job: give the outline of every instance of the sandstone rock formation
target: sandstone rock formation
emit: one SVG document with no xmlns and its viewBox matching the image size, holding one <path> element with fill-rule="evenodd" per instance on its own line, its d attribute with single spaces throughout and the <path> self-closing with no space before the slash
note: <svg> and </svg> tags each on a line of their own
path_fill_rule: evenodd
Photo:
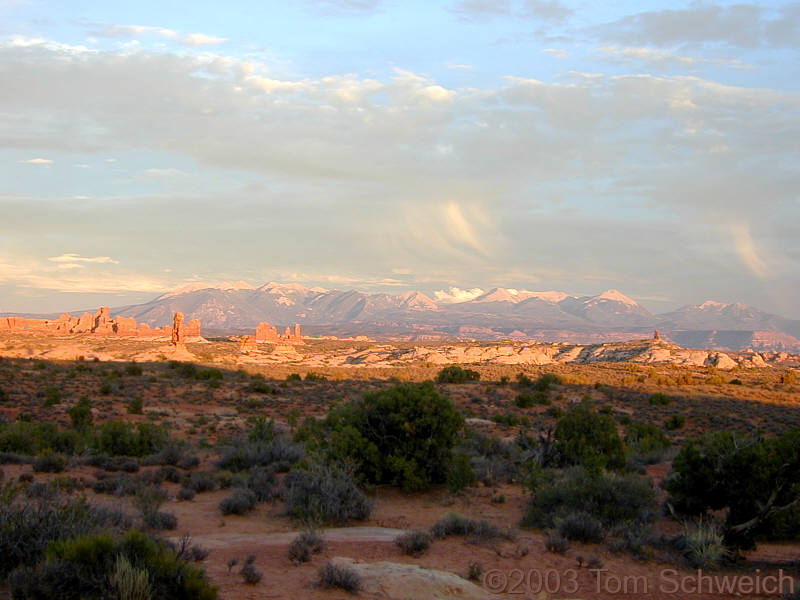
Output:
<svg viewBox="0 0 800 600">
<path fill-rule="evenodd" d="M 405 600 L 411 598 L 427 598 L 439 600 L 487 600 L 499 597 L 488 592 L 479 586 L 456 574 L 438 570 L 424 568 L 417 565 L 387 562 L 366 563 L 345 557 L 334 557 L 331 561 L 334 565 L 351 569 L 359 575 L 364 593 L 379 595 L 390 600 Z"/>
<path fill-rule="evenodd" d="M 134 318 L 118 316 L 112 320 L 109 307 L 102 307 L 95 313 L 85 313 L 79 317 L 73 317 L 68 313 L 64 313 L 56 319 L 33 319 L 13 316 L 0 318 L 0 332 L 25 333 L 42 333 L 50 335 L 61 335 L 86 334 L 119 337 L 161 338 L 166 337 L 171 338 L 174 334 L 174 327 L 152 328 L 144 323 L 138 324 Z M 199 320 L 194 319 L 181 324 L 181 333 L 184 341 L 188 339 L 201 339 L 201 324 Z"/>
<path fill-rule="evenodd" d="M 173 320 L 173 324 L 171 336 L 171 343 L 176 346 L 185 344 L 185 336 L 184 323 L 185 315 L 181 312 L 175 312 Z"/>
<path fill-rule="evenodd" d="M 239 349 L 241 353 L 249 354 L 249 353 L 258 351 L 258 345 L 255 336 L 247 335 L 242 337 Z"/>
<path fill-rule="evenodd" d="M 272 343 L 280 343 L 285 344 L 298 343 L 302 343 L 301 324 L 295 324 L 293 330 L 287 326 L 283 334 L 279 334 L 276 327 L 272 326 L 267 322 L 260 322 L 256 328 L 254 337 L 257 343 L 267 342 Z"/>
</svg>

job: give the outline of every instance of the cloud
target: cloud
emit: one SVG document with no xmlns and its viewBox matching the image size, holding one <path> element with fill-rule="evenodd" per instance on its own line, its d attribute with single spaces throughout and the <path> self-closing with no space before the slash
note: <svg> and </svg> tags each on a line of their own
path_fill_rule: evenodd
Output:
<svg viewBox="0 0 800 600">
<path fill-rule="evenodd" d="M 670 50 L 647 47 L 629 47 L 605 46 L 597 49 L 601 56 L 612 61 L 627 64 L 638 62 L 664 67 L 676 66 L 687 67 L 698 67 L 706 65 L 722 68 L 727 68 L 741 70 L 752 70 L 756 68 L 738 59 L 724 58 L 702 58 L 678 54 Z"/>
<path fill-rule="evenodd" d="M 758 248 L 751 234 L 749 225 L 745 223 L 738 223 L 730 225 L 730 235 L 736 252 L 745 266 L 755 275 L 762 279 L 766 278 L 770 273 L 770 269 Z"/>
<path fill-rule="evenodd" d="M 452 7 L 452 11 L 464 19 L 481 21 L 500 16 L 558 22 L 563 21 L 572 14 L 572 10 L 558 0 L 524 0 L 520 2 L 513 2 L 509 0 L 458 0 Z"/>
<path fill-rule="evenodd" d="M 157 292 L 169 287 L 166 282 L 144 275 L 124 270 L 107 271 L 103 270 L 87 270 L 81 264 L 57 261 L 54 266 L 26 256 L 0 256 L 0 284 L 11 285 L 20 288 L 75 293 Z M 87 261 L 93 262 L 94 258 Z"/>
<path fill-rule="evenodd" d="M 304 0 L 306 4 L 312 12 L 326 16 L 364 16 L 376 12 L 382 3 L 382 0 Z"/>
<path fill-rule="evenodd" d="M 666 46 L 670 47 L 683 44 L 720 43 L 743 48 L 772 47 L 795 48 L 800 41 L 800 6 L 792 3 L 777 10 L 771 10 L 762 5 L 741 3 L 728 6 L 722 6 L 701 2 L 694 2 L 686 8 L 644 11 L 595 28 L 595 32 L 605 39 L 630 44 Z"/>
<path fill-rule="evenodd" d="M 217 45 L 227 42 L 226 38 L 200 33 L 183 34 L 175 30 L 154 26 L 130 25 L 108 25 L 93 28 L 89 32 L 90 36 L 102 38 L 137 38 L 146 35 L 153 35 L 188 46 L 200 46 Z"/>
<path fill-rule="evenodd" d="M 445 290 L 434 291 L 434 297 L 438 302 L 447 303 L 457 303 L 469 301 L 485 293 L 483 289 L 479 288 L 474 288 L 467 290 L 452 286 Z"/>
<path fill-rule="evenodd" d="M 208 35 L 200 33 L 195 33 L 184 36 L 180 41 L 185 45 L 192 46 L 199 46 L 216 45 L 221 44 L 227 41 L 227 39 L 222 37 Z"/>
<path fill-rule="evenodd" d="M 460 64 L 447 61 L 445 64 L 445 68 L 449 69 L 458 70 L 470 70 L 474 69 L 474 66 L 466 64 Z"/>
<path fill-rule="evenodd" d="M 104 263 L 119 264 L 119 262 L 107 256 L 87 257 L 83 257 L 74 253 L 66 253 L 58 256 L 48 258 L 49 261 L 59 263 L 95 263 L 102 264 Z"/>
<path fill-rule="evenodd" d="M 166 177 L 185 176 L 188 174 L 181 170 L 174 168 L 149 168 L 144 171 L 144 174 L 148 176 L 159 177 Z"/>
<path fill-rule="evenodd" d="M 25 160 L 18 161 L 21 163 L 37 165 L 43 165 L 48 166 L 54 164 L 54 161 L 50 159 L 40 158 L 33 158 Z"/>
<path fill-rule="evenodd" d="M 547 48 L 540 51 L 547 54 L 548 54 L 556 58 L 566 58 L 570 56 L 570 54 L 566 49 L 561 49 Z"/>
<path fill-rule="evenodd" d="M 303 272 L 309 259 L 322 272 L 337 273 L 341 264 L 354 264 L 352 278 L 379 281 L 398 264 L 427 279 L 432 289 L 466 281 L 525 287 L 523 279 L 498 281 L 498 270 L 538 277 L 544 287 L 572 289 L 568 280 L 597 277 L 632 294 L 656 296 L 671 288 L 680 300 L 696 288 L 699 296 L 713 295 L 712 284 L 729 297 L 750 293 L 742 281 L 754 273 L 732 249 L 731 236 L 715 236 L 720 220 L 758 224 L 755 251 L 772 273 L 800 291 L 796 266 L 798 240 L 784 230 L 800 219 L 800 154 L 800 93 L 785 89 L 747 87 L 695 76 L 660 76 L 644 73 L 589 78 L 576 74 L 554 82 L 513 76 L 482 88 L 460 88 L 407 69 L 376 78 L 352 74 L 282 76 L 263 63 L 220 54 L 141 50 L 82 52 L 44 42 L 24 45 L 0 43 L 4 75 L 15 82 L 15 94 L 0 94 L 0 128 L 10 147 L 34 148 L 44 156 L 168 156 L 160 165 L 197 164 L 191 177 L 175 178 L 170 194 L 123 196 L 92 188 L 93 201 L 70 202 L 74 189 L 47 203 L 6 185 L 0 231 L 6 247 L 29 248 L 57 238 L 61 248 L 109 248 L 125 264 L 148 265 L 152 273 L 173 266 L 177 278 L 200 268 L 234 278 L 257 279 L 245 273 L 226 273 L 244 257 L 273 256 L 289 271 Z M 195 240 L 217 239 L 213 254 Z M 180 257 L 165 266 L 164 256 Z M 292 223 L 303 224 L 300 237 Z"/>
</svg>

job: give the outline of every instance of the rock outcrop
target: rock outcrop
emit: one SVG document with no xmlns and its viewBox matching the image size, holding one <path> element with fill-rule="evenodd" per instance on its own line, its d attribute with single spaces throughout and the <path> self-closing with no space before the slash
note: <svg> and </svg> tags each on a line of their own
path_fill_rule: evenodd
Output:
<svg viewBox="0 0 800 600">
<path fill-rule="evenodd" d="M 257 344 L 262 342 L 286 344 L 302 343 L 302 336 L 300 324 L 295 324 L 293 329 L 286 327 L 284 333 L 280 334 L 276 328 L 267 322 L 260 322 L 256 328 L 254 338 Z"/>
<path fill-rule="evenodd" d="M 490 600 L 498 597 L 455 573 L 425 568 L 410 564 L 387 562 L 366 563 L 345 557 L 334 557 L 331 561 L 334 565 L 350 569 L 359 575 L 363 591 L 369 594 L 375 594 L 388 600 L 406 600 L 412 598 L 423 598 L 441 600 Z"/>
<path fill-rule="evenodd" d="M 95 313 L 84 313 L 79 317 L 74 317 L 67 313 L 62 314 L 56 319 L 35 319 L 20 317 L 0 317 L 0 332 L 25 333 L 41 333 L 51 335 L 89 334 L 101 336 L 153 338 L 173 338 L 175 327 L 152 328 L 144 323 L 139 324 L 134 318 L 118 316 L 112 319 L 109 307 L 102 307 Z M 181 315 L 181 330 L 182 342 L 189 340 L 202 340 L 200 320 L 194 319 L 184 323 L 182 313 L 177 313 Z"/>
</svg>

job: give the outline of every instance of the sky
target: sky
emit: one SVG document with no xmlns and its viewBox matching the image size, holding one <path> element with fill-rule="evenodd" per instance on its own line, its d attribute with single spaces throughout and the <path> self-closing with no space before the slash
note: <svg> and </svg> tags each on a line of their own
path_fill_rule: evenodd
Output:
<svg viewBox="0 0 800 600">
<path fill-rule="evenodd" d="M 574 2 L 563 0 L 351 0 L 135 2 L 0 0 L 0 312 L 51 312 L 144 302 L 167 290 L 199 281 L 297 282 L 329 288 L 395 292 L 504 287 L 584 295 L 615 287 L 656 313 L 707 300 L 738 301 L 800 319 L 800 2 Z"/>
</svg>

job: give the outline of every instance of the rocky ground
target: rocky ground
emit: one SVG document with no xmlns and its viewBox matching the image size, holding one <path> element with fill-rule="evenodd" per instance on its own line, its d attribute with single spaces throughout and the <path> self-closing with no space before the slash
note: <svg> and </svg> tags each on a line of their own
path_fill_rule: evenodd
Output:
<svg viewBox="0 0 800 600">
<path fill-rule="evenodd" d="M 553 427 L 559 411 L 587 398 L 622 422 L 627 418 L 660 425 L 681 414 L 686 422 L 681 428 L 664 431 L 675 445 L 710 429 L 779 433 L 800 425 L 800 384 L 786 381 L 785 374 L 798 367 L 797 356 L 748 353 L 731 354 L 685 349 L 657 340 L 586 346 L 555 344 L 389 344 L 314 340 L 296 348 L 297 355 L 265 345 L 258 353 L 240 354 L 237 341 L 219 340 L 189 343 L 185 351 L 157 342 L 79 337 L 51 338 L 14 334 L 0 339 L 0 382 L 7 393 L 0 412 L 5 419 L 25 418 L 67 426 L 69 408 L 82 396 L 90 397 L 95 424 L 113 418 L 166 425 L 174 437 L 187 441 L 201 462 L 185 472 L 214 471 L 218 443 L 245 433 L 252 417 L 267 416 L 290 433 L 305 416 L 324 416 L 333 404 L 394 383 L 434 378 L 443 365 L 461 363 L 480 372 L 480 382 L 438 385 L 467 417 L 468 427 L 502 439 L 511 440 L 522 427 Z M 210 553 L 201 562 L 225 598 L 344 598 L 350 595 L 317 587 L 317 570 L 329 561 L 353 566 L 363 577 L 359 598 L 610 598 L 708 598 L 703 594 L 671 594 L 663 589 L 662 570 L 674 569 L 687 578 L 694 573 L 675 553 L 654 548 L 645 558 L 610 549 L 607 545 L 573 543 L 564 554 L 547 551 L 544 532 L 519 527 L 530 495 L 520 483 L 480 484 L 454 496 L 441 486 L 425 493 L 406 494 L 385 485 L 369 490 L 374 509 L 366 520 L 322 531 L 326 547 L 308 563 L 295 565 L 286 550 L 303 526 L 289 517 L 281 500 L 260 503 L 248 515 L 221 515 L 218 503 L 230 493 L 223 489 L 199 493 L 191 500 L 177 500 L 178 483 L 162 483 L 170 498 L 161 509 L 177 516 L 178 528 L 164 534 L 176 539 L 185 533 Z M 510 539 L 477 541 L 457 536 L 435 541 L 428 551 L 416 557 L 403 554 L 393 541 L 403 531 L 428 528 L 446 513 L 452 511 L 487 520 L 511 531 Z M 89 499 L 134 511 L 129 498 L 96 493 L 92 484 L 110 473 L 72 461 L 60 474 L 33 472 L 30 464 L 2 465 L 6 482 L 22 476 L 37 482 L 70 479 Z M 796 545 L 763 543 L 727 574 L 774 573 L 783 568 L 799 577 Z M 514 382 L 520 373 L 533 378 L 545 372 L 559 373 L 563 382 L 549 392 L 549 405 L 517 407 Z M 542 590 L 519 576 L 548 575 L 552 578 L 575 579 L 578 589 Z M 244 584 L 236 566 L 252 553 L 264 578 L 255 585 Z M 644 576 L 649 591 L 624 594 L 614 588 L 614 577 Z M 221 378 L 206 380 L 180 368 L 185 360 L 195 363 L 197 369 L 217 368 Z M 655 525 L 656 534 L 671 537 L 681 531 L 681 524 L 661 516 Z M 656 484 L 669 472 L 669 456 L 645 469 Z M 485 579 L 497 570 L 510 579 L 504 587 Z M 600 581 L 586 566 L 589 560 L 607 570 Z M 483 574 L 473 581 L 467 578 L 471 564 L 479 564 Z M 647 401 L 656 392 L 669 396 L 664 405 Z M 132 399 L 142 400 L 142 414 L 130 414 Z M 300 381 L 286 381 L 293 372 L 301 376 Z M 142 371 L 126 368 L 135 360 Z M 144 465 L 139 473 L 157 470 Z"/>
</svg>

